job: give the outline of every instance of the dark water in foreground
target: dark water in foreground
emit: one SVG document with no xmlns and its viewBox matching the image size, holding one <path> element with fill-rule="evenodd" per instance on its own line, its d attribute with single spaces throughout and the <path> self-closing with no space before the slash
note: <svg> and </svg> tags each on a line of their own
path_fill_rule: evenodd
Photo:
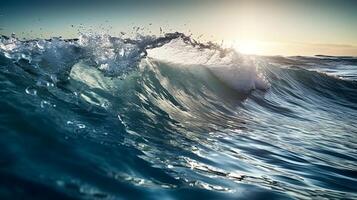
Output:
<svg viewBox="0 0 357 200">
<path fill-rule="evenodd" d="M 0 199 L 234 199 L 357 199 L 357 59 L 345 57 L 247 57 L 210 45 L 203 46 L 181 35 L 173 38 L 142 38 L 132 41 L 106 36 L 82 36 L 79 40 L 65 41 L 59 39 L 31 41 L 20 41 L 14 38 L 0 38 Z"/>
</svg>

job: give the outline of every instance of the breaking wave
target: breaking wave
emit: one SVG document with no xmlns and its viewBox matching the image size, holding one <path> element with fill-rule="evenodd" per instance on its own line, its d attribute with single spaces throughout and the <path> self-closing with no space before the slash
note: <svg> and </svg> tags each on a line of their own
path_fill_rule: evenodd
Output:
<svg viewBox="0 0 357 200">
<path fill-rule="evenodd" d="M 208 199 L 279 199 L 334 198 L 341 199 L 356 198 L 356 148 L 357 92 L 356 73 L 357 59 L 352 57 L 268 57 L 243 55 L 231 49 L 225 49 L 211 42 L 201 43 L 188 36 L 178 32 L 157 36 L 115 37 L 108 35 L 83 34 L 76 39 L 56 38 L 32 40 L 20 40 L 15 37 L 1 36 L 0 43 L 0 129 L 2 133 L 0 139 L 0 175 L 1 197 L 7 198 L 32 196 L 37 199 L 60 199 L 69 198 L 92 199 L 114 199 L 127 198 L 150 199 L 193 199 L 198 197 Z"/>
</svg>

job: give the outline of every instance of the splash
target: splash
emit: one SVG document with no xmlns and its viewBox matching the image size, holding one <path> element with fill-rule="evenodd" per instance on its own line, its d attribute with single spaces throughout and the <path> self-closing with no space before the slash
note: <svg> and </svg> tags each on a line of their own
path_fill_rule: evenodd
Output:
<svg viewBox="0 0 357 200">
<path fill-rule="evenodd" d="M 167 33 L 161 37 L 145 35 L 138 35 L 133 38 L 118 37 L 114 37 L 107 34 L 82 34 L 76 39 L 66 39 L 58 38 L 31 40 L 23 41 L 13 36 L 11 37 L 2 36 L 0 39 L 0 53 L 28 72 L 56 82 L 66 80 L 72 68 L 76 63 L 83 62 L 94 67 L 103 72 L 105 76 L 119 77 L 124 77 L 133 71 L 137 70 L 142 59 L 149 57 L 166 62 L 172 62 L 189 67 L 200 65 L 206 66 L 215 75 L 222 81 L 233 88 L 239 91 L 246 92 L 256 89 L 267 89 L 270 85 L 261 74 L 257 72 L 256 63 L 231 49 L 225 49 L 211 42 L 205 43 L 201 43 L 182 33 L 176 32 L 174 33 Z"/>
</svg>

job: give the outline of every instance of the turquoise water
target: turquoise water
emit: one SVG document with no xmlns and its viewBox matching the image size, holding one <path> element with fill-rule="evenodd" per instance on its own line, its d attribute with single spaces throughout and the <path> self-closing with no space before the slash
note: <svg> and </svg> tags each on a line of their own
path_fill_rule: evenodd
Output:
<svg viewBox="0 0 357 200">
<path fill-rule="evenodd" d="M 174 33 L 159 38 L 144 36 L 133 39 L 118 38 L 105 35 L 81 35 L 78 39 L 68 40 L 61 39 L 22 41 L 15 38 L 2 37 L 0 43 L 0 195 L 2 199 L 234 199 L 357 199 L 357 134 L 357 59 L 352 57 L 271 57 L 245 56 L 228 49 L 223 49 L 216 45 L 199 43 L 182 34 Z"/>
</svg>

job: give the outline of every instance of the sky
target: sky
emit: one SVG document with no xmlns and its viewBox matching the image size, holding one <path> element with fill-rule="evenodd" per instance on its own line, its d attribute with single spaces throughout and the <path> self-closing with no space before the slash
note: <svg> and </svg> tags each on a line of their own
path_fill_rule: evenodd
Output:
<svg viewBox="0 0 357 200">
<path fill-rule="evenodd" d="M 135 25 L 144 28 L 143 34 L 160 34 L 160 27 L 166 32 L 173 32 L 177 31 L 192 34 L 194 38 L 204 41 L 213 41 L 228 47 L 232 47 L 243 53 L 265 55 L 313 55 L 317 54 L 334 55 L 357 56 L 357 1 L 353 0 L 225 0 L 218 1 L 210 0 L 139 0 L 135 1 L 125 0 L 104 0 L 100 1 L 90 0 L 68 0 L 56 1 L 34 0 L 0 0 L 0 33 L 6 35 L 14 33 L 20 38 L 47 38 L 57 36 L 68 38 L 78 37 L 78 30 L 85 32 L 91 30 L 98 33 L 108 33 L 115 36 L 123 32 L 130 33 Z"/>
</svg>

